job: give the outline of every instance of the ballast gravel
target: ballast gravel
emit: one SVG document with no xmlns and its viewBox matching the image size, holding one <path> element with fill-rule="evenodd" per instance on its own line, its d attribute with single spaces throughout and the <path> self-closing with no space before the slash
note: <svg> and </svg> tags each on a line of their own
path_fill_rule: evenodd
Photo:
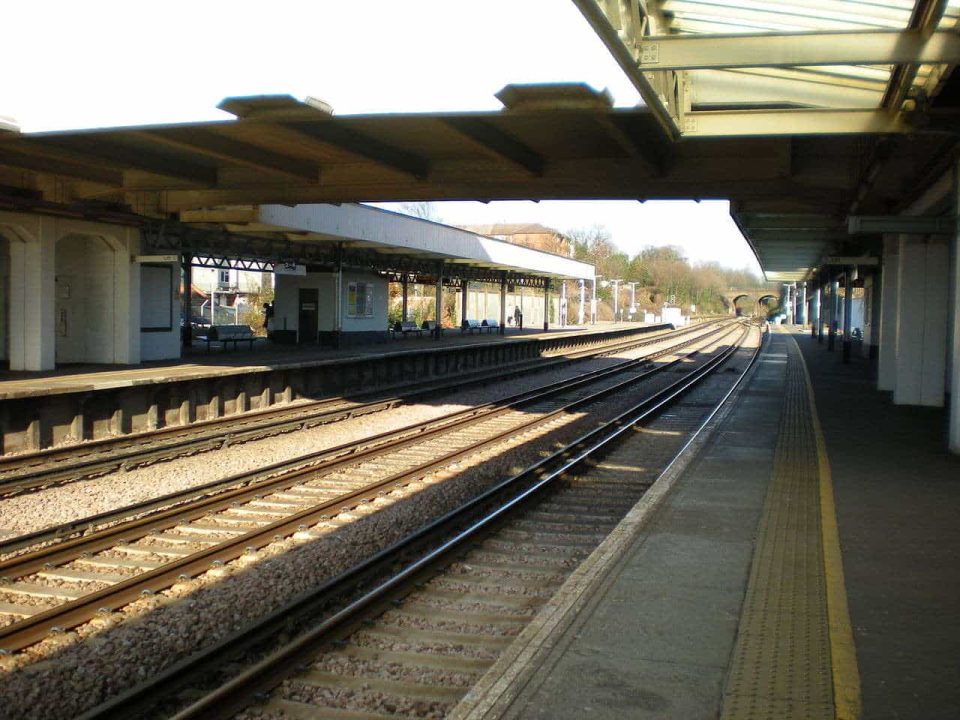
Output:
<svg viewBox="0 0 960 720">
<path fill-rule="evenodd" d="M 538 438 L 538 442 L 512 448 L 509 453 L 487 452 L 460 462 L 455 473 L 448 470 L 350 512 L 355 519 L 346 523 L 342 517 L 316 525 L 310 532 L 320 537 L 310 540 L 285 539 L 270 544 L 250 558 L 228 563 L 162 592 L 140 598 L 118 612 L 107 613 L 71 632 L 52 636 L 16 655 L 0 657 L 0 718 L 70 718 L 157 673 L 175 661 L 210 644 L 261 617 L 376 550 L 383 548 L 431 519 L 464 502 L 494 482 L 541 458 L 547 448 L 584 431 L 573 422 Z M 123 489 L 113 490 L 127 502 L 133 501 L 128 492 L 158 494 L 171 491 L 169 484 L 158 491 L 159 478 L 176 476 L 180 462 L 192 467 L 194 485 L 237 470 L 234 463 L 262 464 L 284 459 L 271 454 L 281 443 L 297 452 L 344 443 L 350 438 L 383 431 L 388 424 L 405 425 L 414 421 L 415 408 L 408 407 L 394 413 L 357 418 L 358 427 L 343 423 L 149 467 L 112 478 Z M 90 482 L 110 489 L 111 475 L 39 493 L 51 504 L 68 503 L 77 486 L 91 487 Z M 382 698 L 381 711 L 409 712 L 419 717 L 442 716 L 447 707 L 389 708 L 394 699 Z M 511 382 L 510 393 L 545 382 L 540 376 Z M 0 509 L 5 514 L 13 504 L 39 502 L 33 495 L 5 500 Z M 448 644 L 435 644 L 427 648 L 438 653 L 460 654 L 464 648 Z M 438 404 L 422 410 L 428 417 L 447 412 L 454 406 Z M 385 643 L 369 638 L 371 646 L 403 651 L 404 643 Z M 469 404 L 482 400 L 467 393 L 459 398 Z M 477 657 L 493 659 L 497 653 L 478 651 Z M 522 607 L 504 608 L 513 615 L 525 613 Z M 379 707 L 375 692 L 372 705 L 366 702 L 356 707 Z M 149 492 L 135 486 L 152 483 Z M 18 514 L 31 512 L 21 504 Z M 299 690 L 309 696 L 315 689 Z M 489 604 L 476 607 L 489 612 Z"/>
</svg>

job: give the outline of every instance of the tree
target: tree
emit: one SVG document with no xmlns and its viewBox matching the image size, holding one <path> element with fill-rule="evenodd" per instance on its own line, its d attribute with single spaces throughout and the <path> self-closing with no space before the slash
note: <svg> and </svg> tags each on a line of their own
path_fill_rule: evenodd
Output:
<svg viewBox="0 0 960 720">
<path fill-rule="evenodd" d="M 441 216 L 435 204 L 430 202 L 407 202 L 401 204 L 399 211 L 404 214 L 414 217 L 439 223 L 443 221 Z"/>
</svg>

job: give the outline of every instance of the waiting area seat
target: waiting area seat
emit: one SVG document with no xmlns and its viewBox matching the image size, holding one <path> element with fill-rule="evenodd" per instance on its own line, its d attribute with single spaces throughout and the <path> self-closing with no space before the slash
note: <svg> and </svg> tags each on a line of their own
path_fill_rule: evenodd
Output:
<svg viewBox="0 0 960 720">
<path fill-rule="evenodd" d="M 197 336 L 193 339 L 201 341 L 206 343 L 208 353 L 210 350 L 211 343 L 217 342 L 221 343 L 221 349 L 224 351 L 229 343 L 233 343 L 235 348 L 239 342 L 247 342 L 250 349 L 252 349 L 253 343 L 256 339 L 252 330 L 249 326 L 243 325 L 213 325 L 206 328 L 206 334 Z"/>
<path fill-rule="evenodd" d="M 390 331 L 392 337 L 396 338 L 398 334 L 405 338 L 407 334 L 416 334 L 421 337 L 424 330 L 413 321 L 399 321 L 394 324 Z"/>
<path fill-rule="evenodd" d="M 464 319 L 461 324 L 461 333 L 467 333 L 472 334 L 481 332 L 482 328 L 481 321 L 469 319 Z"/>
<path fill-rule="evenodd" d="M 485 330 L 491 333 L 495 331 L 499 330 L 500 326 L 496 319 L 484 319 L 481 324 L 481 331 Z"/>
</svg>

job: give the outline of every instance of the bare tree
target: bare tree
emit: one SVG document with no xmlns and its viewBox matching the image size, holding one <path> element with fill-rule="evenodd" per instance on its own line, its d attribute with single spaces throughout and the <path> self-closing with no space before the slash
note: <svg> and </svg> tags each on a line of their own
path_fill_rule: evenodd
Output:
<svg viewBox="0 0 960 720">
<path fill-rule="evenodd" d="M 434 202 L 405 202 L 400 205 L 399 212 L 414 217 L 435 222 L 443 222 L 442 218 Z"/>
</svg>

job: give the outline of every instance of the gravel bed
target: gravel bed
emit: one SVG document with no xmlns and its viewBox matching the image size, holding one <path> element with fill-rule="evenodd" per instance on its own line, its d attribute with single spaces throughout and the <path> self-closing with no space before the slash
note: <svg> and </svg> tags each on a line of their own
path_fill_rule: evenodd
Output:
<svg viewBox="0 0 960 720">
<path fill-rule="evenodd" d="M 292 681 L 284 683 L 278 694 L 281 698 L 307 703 L 350 710 L 380 713 L 388 715 L 436 720 L 446 717 L 453 704 L 421 701 L 395 697 L 378 692 L 349 690 L 337 688 L 315 687 Z"/>
<path fill-rule="evenodd" d="M 609 365 L 611 359 L 601 358 L 578 363 L 574 366 L 516 378 L 501 384 L 492 384 L 456 393 L 456 402 L 445 402 L 442 398 L 350 419 L 293 433 L 289 433 L 130 470 L 111 473 L 94 478 L 0 500 L 0 539 L 9 538 L 210 482 L 226 476 L 287 460 L 302 454 L 332 447 L 454 412 Z"/>
<path fill-rule="evenodd" d="M 332 575 L 349 567 L 357 558 L 393 542 L 430 519 L 463 502 L 483 488 L 542 456 L 543 440 L 534 447 L 518 447 L 507 456 L 490 453 L 461 462 L 456 474 L 450 472 L 438 473 L 433 479 L 411 485 L 405 493 L 356 509 L 357 520 L 348 524 L 322 523 L 315 527 L 322 537 L 306 543 L 292 539 L 275 542 L 258 552 L 255 561 L 234 562 L 156 595 L 141 598 L 119 612 L 86 624 L 71 633 L 55 636 L 14 656 L 0 658 L 0 716 L 49 719 L 73 716 L 141 680 L 159 672 L 162 668 L 243 626 Z M 561 427 L 546 438 L 549 445 L 582 432 L 582 425 Z M 217 453 L 187 459 L 205 466 L 215 465 L 210 459 L 224 455 Z M 176 462 L 135 471 L 170 473 Z M 345 431 L 347 422 L 320 429 L 325 433 Z M 411 408 L 406 408 L 398 425 L 411 422 Z M 255 449 L 252 443 L 232 450 L 239 455 Z M 433 649 L 458 653 L 455 647 L 443 645 Z M 268 443 L 293 440 L 296 436 L 269 439 Z M 476 604 L 477 611 L 490 612 L 489 604 Z M 48 492 L 71 491 L 76 486 L 64 486 Z M 520 381 L 511 384 L 510 393 L 520 389 Z M 327 446 L 346 441 L 341 434 Z M 450 406 L 434 406 L 440 412 L 448 411 Z M 23 502 L 33 495 L 4 502 Z M 273 462 L 259 454 L 257 462 Z M 610 402 L 610 411 L 615 413 L 617 402 Z M 506 607 L 512 615 L 524 611 Z M 383 413 L 369 417 L 384 421 Z"/>
<path fill-rule="evenodd" d="M 470 623 L 451 620 L 437 619 L 413 615 L 400 614 L 392 611 L 380 616 L 377 620 L 378 624 L 400 627 L 456 632 L 467 634 L 507 637 L 516 636 L 523 629 L 521 625 L 505 625 L 489 623 Z"/>
<path fill-rule="evenodd" d="M 336 654 L 325 656 L 311 665 L 312 670 L 328 672 L 351 677 L 360 677 L 371 674 L 394 681 L 469 688 L 475 681 L 481 672 L 455 671 L 403 665 L 395 662 L 379 662 Z"/>
<path fill-rule="evenodd" d="M 399 638 L 389 638 L 372 636 L 363 630 L 351 635 L 351 643 L 356 646 L 394 652 L 410 652 L 444 656 L 465 657 L 494 661 L 498 656 L 500 651 L 456 643 L 444 642 L 409 642 Z"/>
</svg>

